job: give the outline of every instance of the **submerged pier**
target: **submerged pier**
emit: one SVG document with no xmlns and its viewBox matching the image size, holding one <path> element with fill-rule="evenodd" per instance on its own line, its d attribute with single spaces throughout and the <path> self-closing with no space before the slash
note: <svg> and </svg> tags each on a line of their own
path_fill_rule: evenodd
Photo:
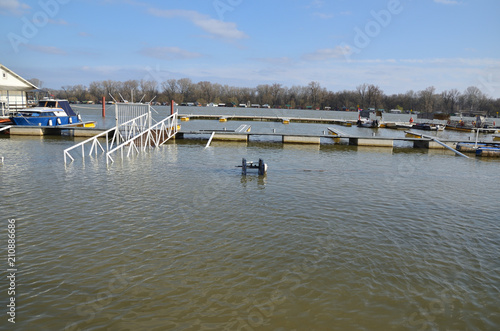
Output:
<svg viewBox="0 0 500 331">
<path fill-rule="evenodd" d="M 169 116 L 158 122 L 153 123 L 150 104 L 136 104 L 127 103 L 123 104 L 116 104 L 116 126 L 108 130 L 103 131 L 82 142 L 64 150 L 64 163 L 66 164 L 69 160 L 74 161 L 74 154 L 81 150 L 80 156 L 84 159 L 86 154 L 91 155 L 95 153 L 97 156 L 99 148 L 106 157 L 106 163 L 114 162 L 113 153 L 120 152 L 122 159 L 126 153 L 127 157 L 134 153 L 139 153 L 153 147 L 158 147 L 176 135 L 178 129 L 177 122 L 177 113 L 173 113 Z"/>
<path fill-rule="evenodd" d="M 464 142 L 471 142 L 464 140 L 439 140 L 439 144 L 431 137 L 426 136 L 416 137 L 388 137 L 366 136 L 356 136 L 338 132 L 338 130 L 329 128 L 330 134 L 314 135 L 316 134 L 297 134 L 268 132 L 270 133 L 256 132 L 214 131 L 211 137 L 211 141 L 230 141 L 249 142 L 253 140 L 260 141 L 256 138 L 264 137 L 275 138 L 271 141 L 279 141 L 284 144 L 307 144 L 318 145 L 326 143 L 331 144 L 333 139 L 333 144 L 345 144 L 354 146 L 381 147 L 392 148 L 395 146 L 395 142 L 400 141 L 412 144 L 413 148 L 434 149 L 440 149 L 453 148 L 457 143 Z M 194 131 L 181 131 L 177 132 L 177 139 L 201 138 L 212 133 L 210 130 Z M 443 147 L 444 144 L 449 147 Z"/>
<path fill-rule="evenodd" d="M 241 121 L 250 122 L 254 121 L 269 122 L 276 122 L 288 124 L 291 123 L 304 123 L 327 124 L 332 124 L 344 126 L 351 126 L 356 124 L 357 120 L 331 119 L 316 118 L 296 117 L 265 116 L 239 115 L 209 115 L 187 114 L 182 114 L 178 116 L 182 121 L 199 120 L 216 120 L 221 121 L 222 118 L 224 122 L 231 121 Z"/>
</svg>

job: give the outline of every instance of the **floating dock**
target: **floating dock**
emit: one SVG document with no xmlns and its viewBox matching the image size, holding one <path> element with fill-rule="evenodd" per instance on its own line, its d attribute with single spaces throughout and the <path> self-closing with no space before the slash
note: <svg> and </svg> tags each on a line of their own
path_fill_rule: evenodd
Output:
<svg viewBox="0 0 500 331">
<path fill-rule="evenodd" d="M 204 115 L 186 114 L 182 114 L 178 116 L 182 121 L 197 120 L 217 120 L 222 122 L 233 121 L 245 121 L 249 122 L 253 121 L 272 122 L 279 122 L 284 124 L 295 123 L 305 123 L 328 124 L 334 124 L 344 126 L 351 126 L 357 122 L 357 120 L 332 119 L 314 118 L 291 117 L 269 116 L 261 116 L 239 115 Z"/>
<path fill-rule="evenodd" d="M 343 140 L 345 144 L 356 146 L 379 147 L 393 148 L 396 141 L 401 141 L 413 144 L 413 148 L 434 149 L 453 149 L 458 143 L 467 141 L 449 140 L 444 140 L 436 141 L 424 135 L 419 138 L 415 137 L 406 137 L 394 138 L 396 137 L 356 136 L 348 135 L 343 133 L 338 130 L 329 128 L 331 134 L 317 135 L 280 133 L 244 132 L 227 131 L 219 130 L 213 132 L 209 130 L 197 131 L 178 131 L 176 139 L 190 139 L 185 136 L 199 136 L 212 134 L 212 140 L 227 141 L 249 142 L 255 137 L 263 137 L 276 138 L 284 144 L 308 144 L 319 145 L 325 142 L 341 143 Z"/>
<path fill-rule="evenodd" d="M 74 125 L 50 126 L 24 126 L 12 125 L 0 126 L 0 132 L 12 135 L 37 136 L 52 135 L 66 135 L 78 137 L 89 137 L 98 134 L 104 130 L 100 130 L 95 128 L 95 122 L 86 122 L 77 124 L 80 126 Z"/>
</svg>

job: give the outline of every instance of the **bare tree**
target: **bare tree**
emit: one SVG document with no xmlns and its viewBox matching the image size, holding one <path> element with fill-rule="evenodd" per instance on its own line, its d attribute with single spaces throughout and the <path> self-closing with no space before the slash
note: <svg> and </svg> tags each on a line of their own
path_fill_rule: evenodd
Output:
<svg viewBox="0 0 500 331">
<path fill-rule="evenodd" d="M 428 114 L 433 112 L 434 103 L 435 99 L 434 97 L 435 87 L 432 86 L 427 88 L 419 93 L 422 103 L 424 112 Z"/>
<path fill-rule="evenodd" d="M 207 102 L 212 102 L 215 97 L 215 91 L 211 83 L 207 81 L 202 81 L 197 84 L 198 86 L 200 96 L 199 97 L 203 99 Z"/>
<path fill-rule="evenodd" d="M 365 83 L 356 87 L 356 92 L 358 93 L 359 99 L 358 101 L 359 107 L 364 108 L 366 107 L 366 100 L 368 87 L 369 86 Z"/>
<path fill-rule="evenodd" d="M 193 89 L 193 84 L 190 78 L 182 78 L 177 81 L 178 89 L 179 87 L 179 92 L 182 96 L 184 100 L 185 101 L 189 101 L 194 96 L 192 95 Z"/>
<path fill-rule="evenodd" d="M 38 89 L 42 89 L 44 84 L 40 79 L 36 78 L 32 78 L 28 80 L 28 81 L 37 87 Z"/>
<path fill-rule="evenodd" d="M 382 96 L 383 92 L 382 91 L 379 87 L 372 84 L 367 87 L 367 98 L 369 106 L 378 109 L 382 101 Z"/>
<path fill-rule="evenodd" d="M 456 110 L 455 108 L 459 101 L 460 93 L 457 89 L 453 89 L 451 90 L 442 92 L 441 96 L 443 101 L 443 105 L 447 113 L 450 114 L 454 113 Z"/>
<path fill-rule="evenodd" d="M 463 94 L 464 96 L 465 107 L 470 110 L 471 113 L 477 112 L 479 109 L 479 107 L 483 98 L 483 94 L 478 88 L 474 86 L 471 86 L 467 88 Z"/>
<path fill-rule="evenodd" d="M 321 102 L 321 87 L 319 82 L 313 82 L 315 81 L 308 83 L 308 100 L 311 104 L 314 107 L 318 107 Z"/>
<path fill-rule="evenodd" d="M 271 85 L 269 89 L 269 92 L 271 96 L 271 104 L 274 106 L 280 105 L 281 103 L 281 97 L 283 90 L 281 84 L 276 83 L 272 85 Z"/>
<path fill-rule="evenodd" d="M 179 92 L 178 84 L 176 79 L 170 79 L 161 83 L 162 89 L 162 93 L 166 96 L 167 100 L 176 100 L 177 102 L 181 102 L 184 100 L 180 100 L 176 99 L 176 96 Z"/>
<path fill-rule="evenodd" d="M 335 109 L 353 108 L 357 105 L 364 107 L 382 108 L 387 107 L 431 113 L 437 110 L 443 110 L 449 114 L 461 109 L 466 109 L 474 113 L 487 113 L 495 116 L 499 108 L 500 99 L 491 99 L 474 86 L 469 87 L 461 94 L 458 90 L 454 89 L 435 95 L 435 87 L 430 87 L 417 93 L 411 90 L 405 93 L 385 95 L 380 87 L 372 84 L 361 84 L 354 90 L 346 90 L 335 92 L 322 88 L 318 82 L 312 82 L 305 86 L 283 87 L 280 83 L 258 85 L 257 87 L 237 87 L 204 81 L 195 84 L 188 78 L 178 79 L 170 79 L 161 83 L 161 92 L 156 100 L 163 102 L 173 100 L 179 103 L 186 101 L 211 102 L 224 102 L 268 104 L 277 107 L 302 108 L 306 106 L 320 107 L 329 106 Z M 107 80 L 91 82 L 89 86 L 79 85 L 72 86 L 64 84 L 59 91 L 52 91 L 55 96 L 74 101 L 96 101 L 110 92 L 116 100 L 121 100 L 120 94 L 126 99 L 131 100 L 131 91 L 134 91 L 134 100 L 138 100 L 144 95 L 144 100 L 149 101 L 158 94 L 158 85 L 156 81 L 138 80 L 118 81 Z M 37 81 L 32 81 L 41 86 Z"/>
<path fill-rule="evenodd" d="M 141 97 L 144 103 L 145 102 L 149 102 L 155 98 L 158 94 L 158 85 L 157 81 L 153 80 L 142 80 L 140 81 Z"/>
</svg>

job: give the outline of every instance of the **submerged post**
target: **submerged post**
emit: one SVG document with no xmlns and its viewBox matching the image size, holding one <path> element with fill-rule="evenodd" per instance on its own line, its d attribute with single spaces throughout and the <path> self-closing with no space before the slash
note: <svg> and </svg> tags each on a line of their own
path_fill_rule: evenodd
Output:
<svg viewBox="0 0 500 331">
<path fill-rule="evenodd" d="M 103 96 L 102 99 L 102 116 L 104 119 L 105 115 L 105 96 Z"/>
<path fill-rule="evenodd" d="M 258 174 L 262 176 L 263 175 L 266 173 L 266 166 L 263 160 L 261 159 L 259 159 L 258 172 Z"/>
<path fill-rule="evenodd" d="M 247 174 L 247 163 L 245 158 L 243 158 L 242 161 L 242 174 L 245 175 Z"/>
</svg>

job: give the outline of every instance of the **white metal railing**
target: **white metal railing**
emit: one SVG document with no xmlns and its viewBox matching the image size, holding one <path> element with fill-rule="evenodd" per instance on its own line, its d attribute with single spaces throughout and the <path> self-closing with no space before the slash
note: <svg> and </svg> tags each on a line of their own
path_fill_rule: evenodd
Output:
<svg viewBox="0 0 500 331">
<path fill-rule="evenodd" d="M 177 132 L 177 117 L 178 113 L 177 112 L 145 130 L 136 132 L 134 135 L 129 135 L 127 139 L 113 148 L 106 152 L 106 162 L 115 162 L 111 155 L 113 153 L 120 150 L 122 159 L 126 148 L 127 150 L 127 158 L 135 150 L 138 154 L 141 150 L 145 152 L 148 148 L 160 146 L 174 136 Z"/>
<path fill-rule="evenodd" d="M 106 154 L 106 162 L 114 162 L 111 154 L 120 149 L 123 158 L 125 147 L 128 146 L 127 157 L 134 150 L 138 153 L 142 150 L 144 151 L 152 146 L 157 147 L 173 137 L 177 132 L 177 112 L 154 125 L 149 125 L 151 119 L 150 114 L 147 113 L 122 123 L 117 126 L 64 150 L 64 161 L 66 165 L 68 158 L 74 161 L 74 157 L 69 153 L 81 147 L 82 158 L 85 158 L 85 146 L 90 146 L 89 157 L 93 152 L 97 157 L 98 149 Z M 105 146 L 99 141 L 99 139 L 105 139 Z"/>
</svg>

